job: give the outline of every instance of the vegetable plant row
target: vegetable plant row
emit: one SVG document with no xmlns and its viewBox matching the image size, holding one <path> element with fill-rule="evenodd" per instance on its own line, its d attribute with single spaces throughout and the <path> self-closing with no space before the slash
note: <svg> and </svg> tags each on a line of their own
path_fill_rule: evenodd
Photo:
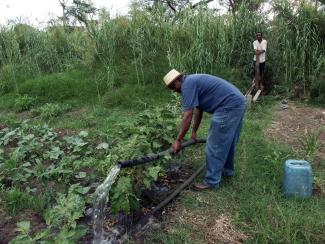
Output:
<svg viewBox="0 0 325 244">
<path fill-rule="evenodd" d="M 37 228 L 28 219 L 16 223 L 18 234 L 10 243 L 45 241 L 54 241 L 58 243 L 68 240 L 74 242 L 92 231 L 84 225 L 85 210 L 91 208 L 93 194 L 96 188 L 106 176 L 109 170 L 120 161 L 160 151 L 169 147 L 177 131 L 176 127 L 179 122 L 177 106 L 168 105 L 163 108 L 151 108 L 140 113 L 131 121 L 124 121 L 105 132 L 106 141 L 102 141 L 99 136 L 92 135 L 87 131 L 81 131 L 77 133 L 69 133 L 64 130 L 50 128 L 48 125 L 33 125 L 26 121 L 11 127 L 4 126 L 0 131 L 0 208 L 4 209 L 6 216 L 18 216 L 25 212 L 33 214 L 40 214 L 43 225 Z M 112 213 L 129 212 L 138 207 L 141 194 L 143 190 L 148 189 L 163 171 L 162 163 L 164 159 L 153 164 L 122 170 L 110 193 L 110 209 Z"/>
</svg>

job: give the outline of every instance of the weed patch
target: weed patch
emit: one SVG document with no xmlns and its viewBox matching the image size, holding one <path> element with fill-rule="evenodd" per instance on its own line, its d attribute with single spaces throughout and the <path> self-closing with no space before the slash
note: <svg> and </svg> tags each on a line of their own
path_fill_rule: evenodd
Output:
<svg viewBox="0 0 325 244">
<path fill-rule="evenodd" d="M 37 99 L 38 98 L 32 97 L 27 96 L 29 95 L 24 95 L 15 99 L 14 107 L 17 112 L 27 111 L 29 110 L 36 105 Z"/>
<path fill-rule="evenodd" d="M 33 110 L 32 113 L 35 116 L 40 116 L 40 118 L 44 121 L 49 121 L 56 117 L 57 117 L 65 112 L 69 111 L 71 108 L 71 106 L 66 104 L 66 105 L 51 103 L 46 103 L 46 104 L 38 108 Z"/>
</svg>

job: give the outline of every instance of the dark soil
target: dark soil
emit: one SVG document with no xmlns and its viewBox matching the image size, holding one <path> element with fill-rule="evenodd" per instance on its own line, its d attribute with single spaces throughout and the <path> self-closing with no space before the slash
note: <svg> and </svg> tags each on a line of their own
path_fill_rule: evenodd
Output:
<svg viewBox="0 0 325 244">
<path fill-rule="evenodd" d="M 7 244 L 11 240 L 17 235 L 16 226 L 17 228 L 16 223 L 23 221 L 30 221 L 31 227 L 31 234 L 35 233 L 39 230 L 46 227 L 46 225 L 44 221 L 41 216 L 37 213 L 36 212 L 22 213 L 14 217 L 8 217 L 2 209 L 0 209 L 0 243 L 3 244 Z"/>
<path fill-rule="evenodd" d="M 193 171 L 192 167 L 188 165 L 184 165 L 177 163 L 172 163 L 167 169 L 165 175 L 161 176 L 155 184 L 149 189 L 142 194 L 140 202 L 140 208 L 136 211 L 129 214 L 125 214 L 121 213 L 116 215 L 112 215 L 108 206 L 107 215 L 106 226 L 103 227 L 117 229 L 123 232 L 128 232 L 143 218 L 153 209 L 176 189 L 181 184 L 186 180 L 192 175 Z M 82 237 L 82 243 L 88 244 L 92 243 L 92 239 L 93 237 L 91 231 L 92 231 L 91 214 L 90 214 L 80 221 L 86 225 L 87 225 L 90 231 L 83 239 Z M 134 239 L 137 243 L 141 243 L 141 235 L 135 235 Z M 153 217 L 160 218 L 164 214 L 164 210 L 162 210 Z"/>
</svg>

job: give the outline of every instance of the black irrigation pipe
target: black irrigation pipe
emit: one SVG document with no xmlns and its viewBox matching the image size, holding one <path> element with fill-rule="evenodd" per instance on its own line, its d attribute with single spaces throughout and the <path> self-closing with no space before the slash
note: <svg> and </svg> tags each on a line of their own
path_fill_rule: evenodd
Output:
<svg viewBox="0 0 325 244">
<path fill-rule="evenodd" d="M 142 229 L 149 221 L 150 217 L 156 213 L 176 197 L 182 190 L 188 186 L 201 171 L 205 168 L 205 164 L 204 164 L 199 168 L 184 182 L 171 194 L 166 198 L 158 205 L 148 213 L 134 225 L 128 233 L 128 234 L 133 235 Z M 173 154 L 173 150 L 171 148 L 156 154 L 152 154 L 142 157 L 125 161 L 119 162 L 120 168 L 124 168 L 131 167 L 143 164 L 148 162 L 157 160 L 161 158 L 166 155 Z M 190 140 L 185 142 L 180 145 L 182 149 L 191 145 L 199 143 L 205 143 L 207 139 L 198 139 L 196 140 Z M 120 237 L 126 233 L 120 233 Z"/>
<path fill-rule="evenodd" d="M 135 226 L 133 226 L 128 234 L 133 235 L 135 234 L 143 228 L 149 221 L 150 217 L 156 213 L 171 201 L 185 188 L 189 185 L 200 172 L 205 168 L 205 164 L 204 164 L 202 165 L 201 165 L 199 169 L 198 169 L 193 173 L 191 177 L 190 177 L 184 182 L 171 194 L 166 198 L 158 205 L 146 215 L 141 219 L 138 222 Z"/>
<path fill-rule="evenodd" d="M 173 151 L 170 147 L 170 149 L 160 152 L 156 154 L 149 154 L 149 155 L 137 158 L 119 162 L 117 163 L 119 164 L 121 169 L 123 168 L 132 167 L 143 164 L 149 162 L 157 160 L 167 155 L 172 154 L 173 154 Z M 191 145 L 199 143 L 205 143 L 206 141 L 206 139 L 200 139 L 194 140 L 192 139 L 181 144 L 181 147 L 182 149 Z"/>
</svg>

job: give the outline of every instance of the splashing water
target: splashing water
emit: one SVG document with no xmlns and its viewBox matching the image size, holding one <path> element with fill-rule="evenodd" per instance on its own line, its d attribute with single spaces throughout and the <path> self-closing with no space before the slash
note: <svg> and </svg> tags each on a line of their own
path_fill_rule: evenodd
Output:
<svg viewBox="0 0 325 244">
<path fill-rule="evenodd" d="M 109 237 L 105 237 L 104 232 L 104 225 L 103 227 L 104 221 L 106 205 L 106 202 L 108 194 L 112 185 L 115 181 L 118 174 L 120 170 L 120 166 L 118 165 L 112 168 L 104 182 L 100 185 L 97 188 L 95 192 L 93 211 L 93 233 L 94 237 L 93 240 L 93 244 L 99 244 L 112 243 L 113 240 Z M 111 234 L 113 234 L 114 230 L 113 231 L 112 229 Z"/>
</svg>

